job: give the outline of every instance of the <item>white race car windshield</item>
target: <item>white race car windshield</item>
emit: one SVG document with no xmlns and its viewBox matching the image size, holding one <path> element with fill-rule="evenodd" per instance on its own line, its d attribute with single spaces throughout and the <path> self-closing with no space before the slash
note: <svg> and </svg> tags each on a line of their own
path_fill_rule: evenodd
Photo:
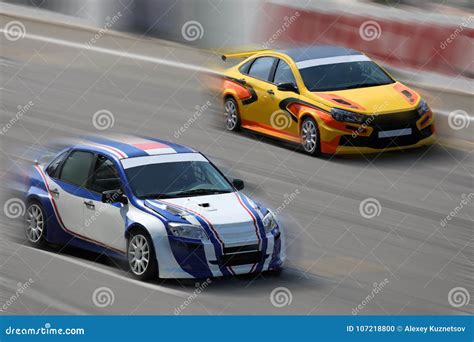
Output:
<svg viewBox="0 0 474 342">
<path fill-rule="evenodd" d="M 228 193 L 234 191 L 233 187 L 223 175 L 210 163 L 201 154 L 195 154 L 200 157 L 190 157 L 185 154 L 176 154 L 172 156 L 166 156 L 131 158 L 128 163 L 126 159 L 122 161 L 129 184 L 136 197 L 143 199 L 150 199 L 187 197 Z M 154 158 L 156 162 L 151 164 Z"/>
</svg>

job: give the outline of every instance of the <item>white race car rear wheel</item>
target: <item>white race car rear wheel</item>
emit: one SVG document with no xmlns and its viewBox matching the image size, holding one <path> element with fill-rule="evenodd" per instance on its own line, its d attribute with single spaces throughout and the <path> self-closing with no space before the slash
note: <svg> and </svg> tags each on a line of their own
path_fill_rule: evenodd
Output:
<svg viewBox="0 0 474 342">
<path fill-rule="evenodd" d="M 27 238 L 29 243 L 34 246 L 40 247 L 46 244 L 45 236 L 46 230 L 46 216 L 40 204 L 36 202 L 30 202 L 27 207 L 25 217 L 25 223 L 24 225 L 26 238 Z"/>
</svg>

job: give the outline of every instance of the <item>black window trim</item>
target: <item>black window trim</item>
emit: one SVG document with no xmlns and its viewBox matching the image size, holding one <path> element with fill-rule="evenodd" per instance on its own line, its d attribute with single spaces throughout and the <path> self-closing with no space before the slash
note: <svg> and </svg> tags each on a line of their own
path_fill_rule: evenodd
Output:
<svg viewBox="0 0 474 342">
<path fill-rule="evenodd" d="M 256 58 L 253 58 L 243 63 L 238 69 L 240 73 L 244 75 L 248 75 L 248 71 L 249 71 L 252 65 Z M 247 72 L 242 71 L 242 69 L 248 64 Z"/>
<path fill-rule="evenodd" d="M 121 189 L 124 194 L 124 186 L 122 180 L 119 175 L 118 171 L 115 164 L 114 163 L 111 158 L 102 153 L 94 152 L 94 160 L 93 165 L 90 171 L 90 176 L 89 176 L 86 189 L 96 194 L 102 195 L 103 194 L 92 189 L 91 185 L 94 178 L 93 173 L 95 169 L 95 166 L 97 162 L 99 155 L 111 161 L 117 173 L 121 188 Z M 110 189 L 113 190 L 120 190 L 118 189 Z"/>
<path fill-rule="evenodd" d="M 273 84 L 278 85 L 274 82 L 276 71 L 276 70 L 281 61 L 285 62 L 289 67 L 291 73 L 295 82 L 295 86 L 298 87 L 298 86 L 295 75 L 289 63 L 281 58 L 278 58 L 278 62 L 273 71 L 273 74 L 271 79 Z"/>
<path fill-rule="evenodd" d="M 67 156 L 64 160 L 61 165 L 61 169 L 59 173 L 58 178 L 54 178 L 56 179 L 67 184 L 80 188 L 90 191 L 91 191 L 88 186 L 89 182 L 90 184 L 91 173 L 95 164 L 96 157 L 96 153 L 85 149 L 77 148 L 78 149 L 73 148 L 72 150 L 71 148 Z M 89 153 L 93 155 L 93 161 L 89 170 L 87 178 L 87 183 L 86 181 L 87 186 L 81 186 L 61 179 L 61 177 L 63 169 L 65 163 L 68 159 L 74 152 L 82 152 Z M 81 197 L 83 196 L 79 196 L 77 197 Z"/>
<path fill-rule="evenodd" d="M 59 175 L 61 174 L 63 165 L 68 158 L 71 153 L 71 151 L 74 149 L 68 149 L 59 153 L 56 156 L 44 169 L 48 176 L 54 179 L 59 179 L 60 181 Z M 48 168 L 55 162 L 57 158 L 59 158 L 62 153 L 65 153 L 65 155 L 63 159 L 58 166 L 56 170 L 58 173 L 58 177 L 55 177 L 49 174 L 48 172 Z"/>
<path fill-rule="evenodd" d="M 275 66 L 278 62 L 279 61 L 279 57 L 269 55 L 265 55 L 263 56 L 259 56 L 253 59 L 253 60 L 250 66 L 249 67 L 249 73 L 255 61 L 260 58 L 264 58 L 266 57 L 273 58 L 274 60 L 272 65 L 270 69 L 270 73 L 269 76 L 275 75 L 274 74 Z M 274 79 L 272 78 L 274 77 L 269 78 L 269 79 L 269 80 L 265 80 L 251 75 L 248 73 L 244 75 L 246 75 L 254 79 L 262 81 L 268 83 L 273 84 L 272 80 L 271 82 L 270 79 Z"/>
</svg>

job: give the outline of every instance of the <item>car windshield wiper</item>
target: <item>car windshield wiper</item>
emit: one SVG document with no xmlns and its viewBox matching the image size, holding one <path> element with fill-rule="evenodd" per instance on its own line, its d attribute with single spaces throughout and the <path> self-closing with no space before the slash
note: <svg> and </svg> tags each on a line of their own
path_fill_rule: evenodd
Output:
<svg viewBox="0 0 474 342">
<path fill-rule="evenodd" d="M 361 88 L 377 86 L 386 85 L 391 83 L 377 82 L 373 82 L 371 83 L 367 83 L 357 84 L 343 89 L 348 89 Z"/>
<path fill-rule="evenodd" d="M 142 196 L 139 196 L 139 198 L 144 199 L 161 199 L 177 197 L 174 195 L 168 194 L 152 193 L 151 194 L 147 194 Z"/>
<path fill-rule="evenodd" d="M 209 189 L 194 189 L 192 190 L 184 191 L 179 193 L 173 194 L 171 195 L 174 197 L 183 197 L 192 196 L 204 195 L 219 194 L 224 193 L 228 193 L 232 192 L 229 190 Z"/>
<path fill-rule="evenodd" d="M 353 89 L 369 87 L 385 85 L 389 84 L 391 83 L 363 83 L 361 84 L 357 84 L 345 87 L 339 87 L 319 89 L 313 89 L 310 91 L 314 92 L 331 91 L 336 91 Z"/>
</svg>

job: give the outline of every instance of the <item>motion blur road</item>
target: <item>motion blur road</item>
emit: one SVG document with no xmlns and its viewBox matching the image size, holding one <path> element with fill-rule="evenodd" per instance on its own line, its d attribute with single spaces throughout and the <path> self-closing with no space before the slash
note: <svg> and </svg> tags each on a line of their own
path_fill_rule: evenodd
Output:
<svg viewBox="0 0 474 342">
<path fill-rule="evenodd" d="M 21 218 L 13 219 L 3 216 L 0 228 L 0 305 L 6 303 L 16 291 L 19 283 L 34 281 L 19 298 L 8 303 L 6 314 L 172 314 L 186 299 L 188 304 L 180 314 L 350 314 L 360 304 L 359 314 L 402 314 L 407 315 L 465 314 L 473 311 L 471 305 L 456 308 L 448 302 L 448 292 L 461 285 L 473 294 L 473 248 L 472 202 L 465 206 L 444 226 L 439 223 L 472 191 L 472 144 L 461 151 L 441 145 L 410 151 L 368 156 L 312 158 L 287 145 L 249 133 L 232 134 L 223 130 L 223 116 L 220 102 L 207 87 L 206 78 L 197 69 L 154 63 L 163 60 L 204 67 L 219 64 L 218 57 L 205 52 L 162 41 L 104 34 L 89 50 L 79 47 L 90 42 L 94 32 L 22 19 L 27 33 L 62 41 L 38 40 L 28 36 L 12 42 L 1 35 L 1 123 L 4 127 L 1 140 L 2 203 L 17 196 L 13 177 L 25 173 L 34 158 L 55 139 L 94 134 L 127 133 L 154 136 L 188 145 L 205 153 L 230 175 L 244 179 L 247 193 L 274 209 L 280 207 L 279 216 L 287 232 L 288 262 L 284 272 L 279 278 L 266 275 L 216 279 L 196 298 L 188 299 L 195 289 L 195 282 L 163 281 L 141 283 L 130 278 L 123 265 L 104 257 L 66 248 L 60 251 L 55 246 L 44 250 L 33 249 L 25 243 Z M 93 114 L 100 110 L 109 110 L 114 116 L 113 126 L 102 132 L 93 126 Z M 106 286 L 113 292 L 114 302 L 104 307 L 96 306 L 92 299 L 94 290 Z M 380 212 L 374 218 L 364 218 L 360 212 L 360 203 L 371 197 L 380 202 Z M 459 109 L 442 94 L 423 94 L 436 100 L 447 110 Z M 272 290 L 284 286 L 282 306 L 270 300 Z M 19 119 L 8 125 L 18 112 L 18 106 L 26 106 L 30 101 L 34 104 Z M 113 55 L 110 50 L 136 54 L 131 56 Z M 1 16 L 1 28 L 12 18 Z M 134 55 L 150 56 L 149 61 Z"/>
</svg>

